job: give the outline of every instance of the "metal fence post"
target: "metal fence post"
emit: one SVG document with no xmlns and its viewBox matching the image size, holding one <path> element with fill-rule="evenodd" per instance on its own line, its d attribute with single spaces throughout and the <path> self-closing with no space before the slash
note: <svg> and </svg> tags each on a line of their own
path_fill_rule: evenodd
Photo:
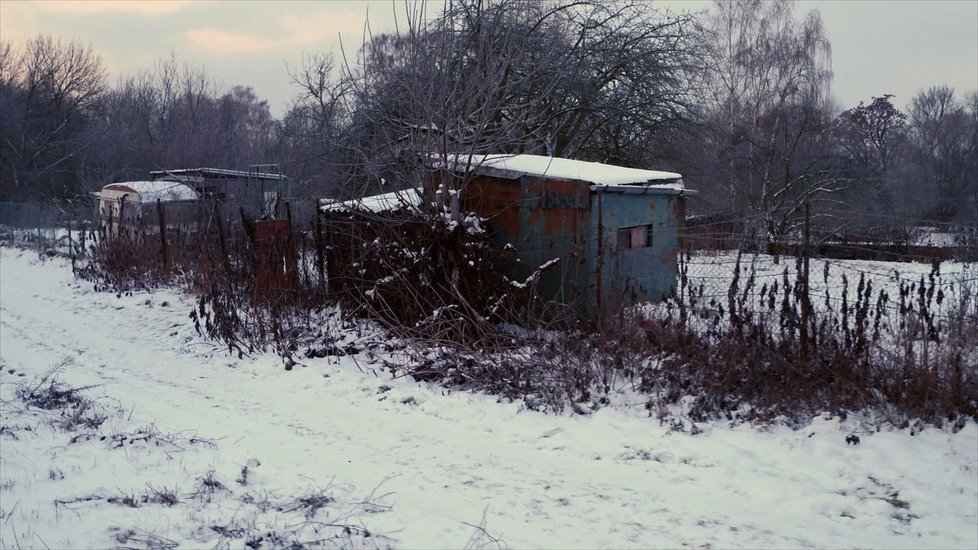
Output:
<svg viewBox="0 0 978 550">
<path fill-rule="evenodd" d="M 316 265 L 318 274 L 319 292 L 324 292 L 325 286 L 325 251 L 324 249 L 322 219 L 320 210 L 317 205 L 315 212 L 315 231 Z"/>
<path fill-rule="evenodd" d="M 800 343 L 802 361 L 807 364 L 809 356 L 809 316 L 810 304 L 809 265 L 811 233 L 811 219 L 809 203 L 806 200 L 804 212 L 805 216 L 803 232 L 804 241 L 802 251 L 802 270 L 801 277 L 802 281 Z"/>
</svg>

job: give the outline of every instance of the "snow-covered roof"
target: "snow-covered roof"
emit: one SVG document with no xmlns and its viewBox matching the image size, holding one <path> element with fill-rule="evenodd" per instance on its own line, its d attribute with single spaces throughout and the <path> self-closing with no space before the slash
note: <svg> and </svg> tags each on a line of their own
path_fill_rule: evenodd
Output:
<svg viewBox="0 0 978 550">
<path fill-rule="evenodd" d="M 629 168 L 593 162 L 526 154 L 512 155 L 502 154 L 480 155 L 466 155 L 458 154 L 448 156 L 448 164 L 451 170 L 471 170 L 484 175 L 513 179 L 523 176 L 541 177 L 555 179 L 578 180 L 606 186 L 629 185 L 646 185 L 669 186 L 675 189 L 683 189 L 681 174 L 669 172 Z"/>
<path fill-rule="evenodd" d="M 321 200 L 321 209 L 325 212 L 333 212 L 353 210 L 376 213 L 390 211 L 405 208 L 409 209 L 415 208 L 421 204 L 421 193 L 413 189 L 397 191 L 346 201 Z"/>
<path fill-rule="evenodd" d="M 155 178 L 164 178 L 169 176 L 180 177 L 230 178 L 235 178 L 248 179 L 246 178 L 269 180 L 287 180 L 287 177 L 279 174 L 222 169 L 202 167 L 203 168 L 181 169 L 151 171 L 150 175 Z"/>
<path fill-rule="evenodd" d="M 177 201 L 196 200 L 200 198 L 198 192 L 185 183 L 161 180 L 153 181 L 135 181 L 110 184 L 103 187 L 103 191 L 112 191 L 137 194 L 141 202 L 155 202 L 159 200 L 164 202 Z"/>
<path fill-rule="evenodd" d="M 695 194 L 695 191 L 684 189 L 681 175 L 677 173 L 629 168 L 593 162 L 526 154 L 514 155 L 505 154 L 471 155 L 454 154 L 447 157 L 449 169 L 455 171 L 472 171 L 481 175 L 511 179 L 527 176 L 565 180 L 574 180 L 588 182 L 590 191 L 632 194 Z M 344 201 L 322 200 L 321 205 L 322 211 L 336 211 L 355 210 L 363 212 L 382 212 L 405 208 L 417 208 L 421 203 L 421 193 L 414 190 L 404 190 L 366 197 L 358 200 Z M 435 156 L 433 161 L 436 166 L 442 163 L 443 157 Z"/>
</svg>

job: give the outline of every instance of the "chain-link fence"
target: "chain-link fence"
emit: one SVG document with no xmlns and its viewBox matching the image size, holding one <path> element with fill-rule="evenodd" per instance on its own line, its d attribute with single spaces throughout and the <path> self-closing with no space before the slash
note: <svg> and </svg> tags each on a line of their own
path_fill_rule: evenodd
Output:
<svg viewBox="0 0 978 550">
<path fill-rule="evenodd" d="M 801 316 L 829 316 L 828 325 L 847 329 L 870 318 L 876 327 L 887 322 L 905 326 L 910 318 L 932 324 L 942 321 L 953 324 L 963 313 L 978 316 L 978 249 L 973 228 L 920 224 L 901 238 L 873 238 L 826 230 L 810 212 L 806 223 L 777 239 L 757 234 L 764 221 L 762 216 L 701 216 L 686 221 L 677 286 L 677 302 L 689 322 L 717 326 L 725 322 L 742 320 L 745 314 L 756 320 L 776 316 L 776 328 L 806 332 Z M 857 303 L 864 311 L 855 311 Z"/>
<path fill-rule="evenodd" d="M 98 207 L 94 199 L 81 201 L 53 203 L 34 203 L 0 202 L 0 242 L 34 247 L 43 251 L 51 251 L 67 255 L 75 255 L 84 254 L 89 247 L 98 237 Z"/>
<path fill-rule="evenodd" d="M 895 407 L 930 419 L 976 409 L 973 394 L 978 384 L 978 264 L 972 229 L 936 226 L 917 229 L 926 238 L 939 240 L 935 243 L 848 237 L 822 231 L 809 219 L 797 231 L 787 233 L 778 241 L 743 230 L 758 219 L 699 219 L 690 227 L 680 258 L 676 294 L 666 302 L 645 307 L 646 316 L 674 330 L 656 341 L 673 341 L 680 365 L 699 365 L 698 369 L 680 371 L 682 376 L 696 377 L 708 391 L 707 409 L 736 409 L 738 400 L 756 403 L 811 403 L 813 408 Z"/>
</svg>

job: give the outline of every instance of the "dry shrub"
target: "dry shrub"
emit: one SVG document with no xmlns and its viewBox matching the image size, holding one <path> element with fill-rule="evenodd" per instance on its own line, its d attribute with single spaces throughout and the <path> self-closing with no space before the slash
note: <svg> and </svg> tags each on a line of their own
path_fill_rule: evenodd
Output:
<svg viewBox="0 0 978 550">
<path fill-rule="evenodd" d="M 207 285 L 209 277 L 222 276 L 226 263 L 220 259 L 236 255 L 239 238 L 229 237 L 227 225 L 216 204 L 200 205 L 198 220 L 178 225 L 169 225 L 163 228 L 164 236 L 160 235 L 160 225 L 141 221 L 124 224 L 112 232 L 104 225 L 100 226 L 96 238 L 91 239 L 84 254 L 73 258 L 73 266 L 76 276 L 94 283 L 96 290 L 120 293 L 151 289 L 176 284 L 192 289 Z"/>
<path fill-rule="evenodd" d="M 866 408 L 887 412 L 888 420 L 900 424 L 912 417 L 939 424 L 949 419 L 959 425 L 967 417 L 978 419 L 978 312 L 973 295 L 964 286 L 951 315 L 941 305 L 945 298 L 936 264 L 929 275 L 914 283 L 902 283 L 896 305 L 885 290 L 875 291 L 864 274 L 858 280 L 854 299 L 849 299 L 851 281 L 843 275 L 841 292 L 835 297 L 826 293 L 820 308 L 811 307 L 814 293 L 803 294 L 785 272 L 780 282 L 763 285 L 757 293 L 753 269 L 747 270 L 746 279 L 734 276 L 726 304 L 699 299 L 695 288 L 683 287 L 677 301 L 651 318 L 638 319 L 649 340 L 649 353 L 661 353 L 662 364 L 641 374 L 640 388 L 661 397 L 665 404 L 675 404 L 688 395 L 694 399 L 689 411 L 695 420 L 726 416 L 747 407 L 755 417 L 785 416 L 800 419 L 825 411 L 841 414 Z M 802 353 L 803 332 L 810 352 Z M 709 312 L 704 320 L 690 312 Z M 806 324 L 801 310 L 810 307 Z M 828 283 L 828 267 L 823 276 Z"/>
<path fill-rule="evenodd" d="M 797 424 L 825 411 L 845 416 L 852 411 L 871 410 L 882 420 L 901 426 L 915 420 L 958 428 L 970 417 L 978 419 L 978 304 L 973 281 L 960 281 L 954 304 L 948 304 L 937 268 L 917 282 L 904 282 L 894 299 L 864 276 L 853 282 L 843 276 L 841 291 L 817 295 L 825 301 L 816 308 L 810 301 L 817 296 L 784 272 L 779 279 L 759 286 L 753 268 L 741 268 L 740 264 L 724 299 L 705 296 L 703 290 L 683 283 L 674 299 L 654 307 L 640 306 L 619 312 L 592 331 L 497 329 L 494 338 L 484 338 L 478 346 L 436 342 L 434 347 L 408 348 L 408 360 L 390 368 L 409 372 L 420 380 L 522 400 L 529 409 L 557 411 L 567 407 L 584 414 L 607 403 L 612 388 L 629 388 L 647 395 L 650 412 L 665 417 L 678 414 L 696 421 L 720 418 L 768 421 L 778 417 Z M 802 337 L 807 340 L 808 353 L 802 353 Z"/>
<path fill-rule="evenodd" d="M 427 215 L 402 211 L 380 214 L 352 211 L 330 213 L 325 224 L 328 236 L 329 292 L 351 315 L 364 315 L 379 321 L 395 335 L 409 339 L 423 339 L 429 344 L 460 342 L 470 343 L 493 337 L 496 330 L 493 323 L 518 315 L 532 289 L 524 285 L 513 285 L 506 275 L 508 265 L 515 258 L 512 249 L 500 249 L 493 245 L 475 215 L 454 220 L 446 214 Z"/>
<path fill-rule="evenodd" d="M 606 393 L 606 375 L 609 371 L 599 360 L 593 335 L 540 330 L 530 333 L 516 335 L 496 332 L 494 340 L 483 340 L 482 346 L 455 344 L 424 348 L 422 340 L 405 349 L 406 361 L 387 364 L 394 373 L 408 372 L 418 381 L 433 382 L 464 391 L 480 391 L 511 400 L 522 399 L 529 410 L 560 411 L 569 406 L 580 412 L 589 411 L 600 402 L 605 402 L 602 391 Z"/>
<path fill-rule="evenodd" d="M 242 231 L 222 245 L 227 252 L 213 256 L 227 260 L 201 262 L 193 273 L 198 298 L 196 307 L 189 314 L 198 332 L 226 344 L 229 350 L 241 356 L 270 348 L 284 359 L 288 368 L 295 364 L 295 355 L 305 346 L 313 344 L 320 324 L 336 321 L 329 311 L 323 283 L 312 260 L 321 244 L 313 238 L 310 231 L 303 231 L 290 221 L 287 239 L 256 244 L 254 223 L 242 216 Z"/>
<path fill-rule="evenodd" d="M 14 395 L 28 408 L 34 408 L 58 413 L 58 417 L 51 419 L 50 423 L 53 427 L 68 432 L 84 429 L 98 429 L 108 418 L 108 414 L 102 405 L 82 393 L 96 386 L 72 387 L 60 380 L 59 372 L 72 363 L 67 358 L 57 366 L 31 381 L 18 385 Z"/>
<path fill-rule="evenodd" d="M 93 282 L 96 289 L 119 293 L 150 289 L 166 285 L 180 285 L 197 296 L 197 303 L 189 314 L 199 333 L 226 344 L 229 350 L 240 356 L 271 348 L 289 362 L 307 337 L 325 303 L 322 281 L 311 258 L 317 247 L 311 234 L 289 220 L 289 235 L 285 242 L 264 243 L 261 259 L 256 256 L 256 222 L 239 211 L 237 219 L 224 215 L 217 203 L 200 205 L 198 218 L 186 223 L 165 227 L 165 249 L 158 225 L 138 223 L 124 226 L 114 235 L 108 235 L 103 227 L 99 240 L 91 245 L 89 257 L 75 266 L 76 275 Z M 274 275 L 279 257 L 290 259 L 292 277 L 285 282 L 264 280 L 257 276 L 262 267 Z"/>
</svg>

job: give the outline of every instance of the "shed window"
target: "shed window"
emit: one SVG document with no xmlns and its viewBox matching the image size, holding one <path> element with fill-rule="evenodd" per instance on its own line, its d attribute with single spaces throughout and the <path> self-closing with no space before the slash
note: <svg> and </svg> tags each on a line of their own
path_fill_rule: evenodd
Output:
<svg viewBox="0 0 978 550">
<path fill-rule="evenodd" d="M 651 225 L 638 226 L 618 229 L 617 236 L 617 244 L 619 250 L 624 250 L 648 247 L 652 246 L 653 238 L 653 229 Z"/>
</svg>

